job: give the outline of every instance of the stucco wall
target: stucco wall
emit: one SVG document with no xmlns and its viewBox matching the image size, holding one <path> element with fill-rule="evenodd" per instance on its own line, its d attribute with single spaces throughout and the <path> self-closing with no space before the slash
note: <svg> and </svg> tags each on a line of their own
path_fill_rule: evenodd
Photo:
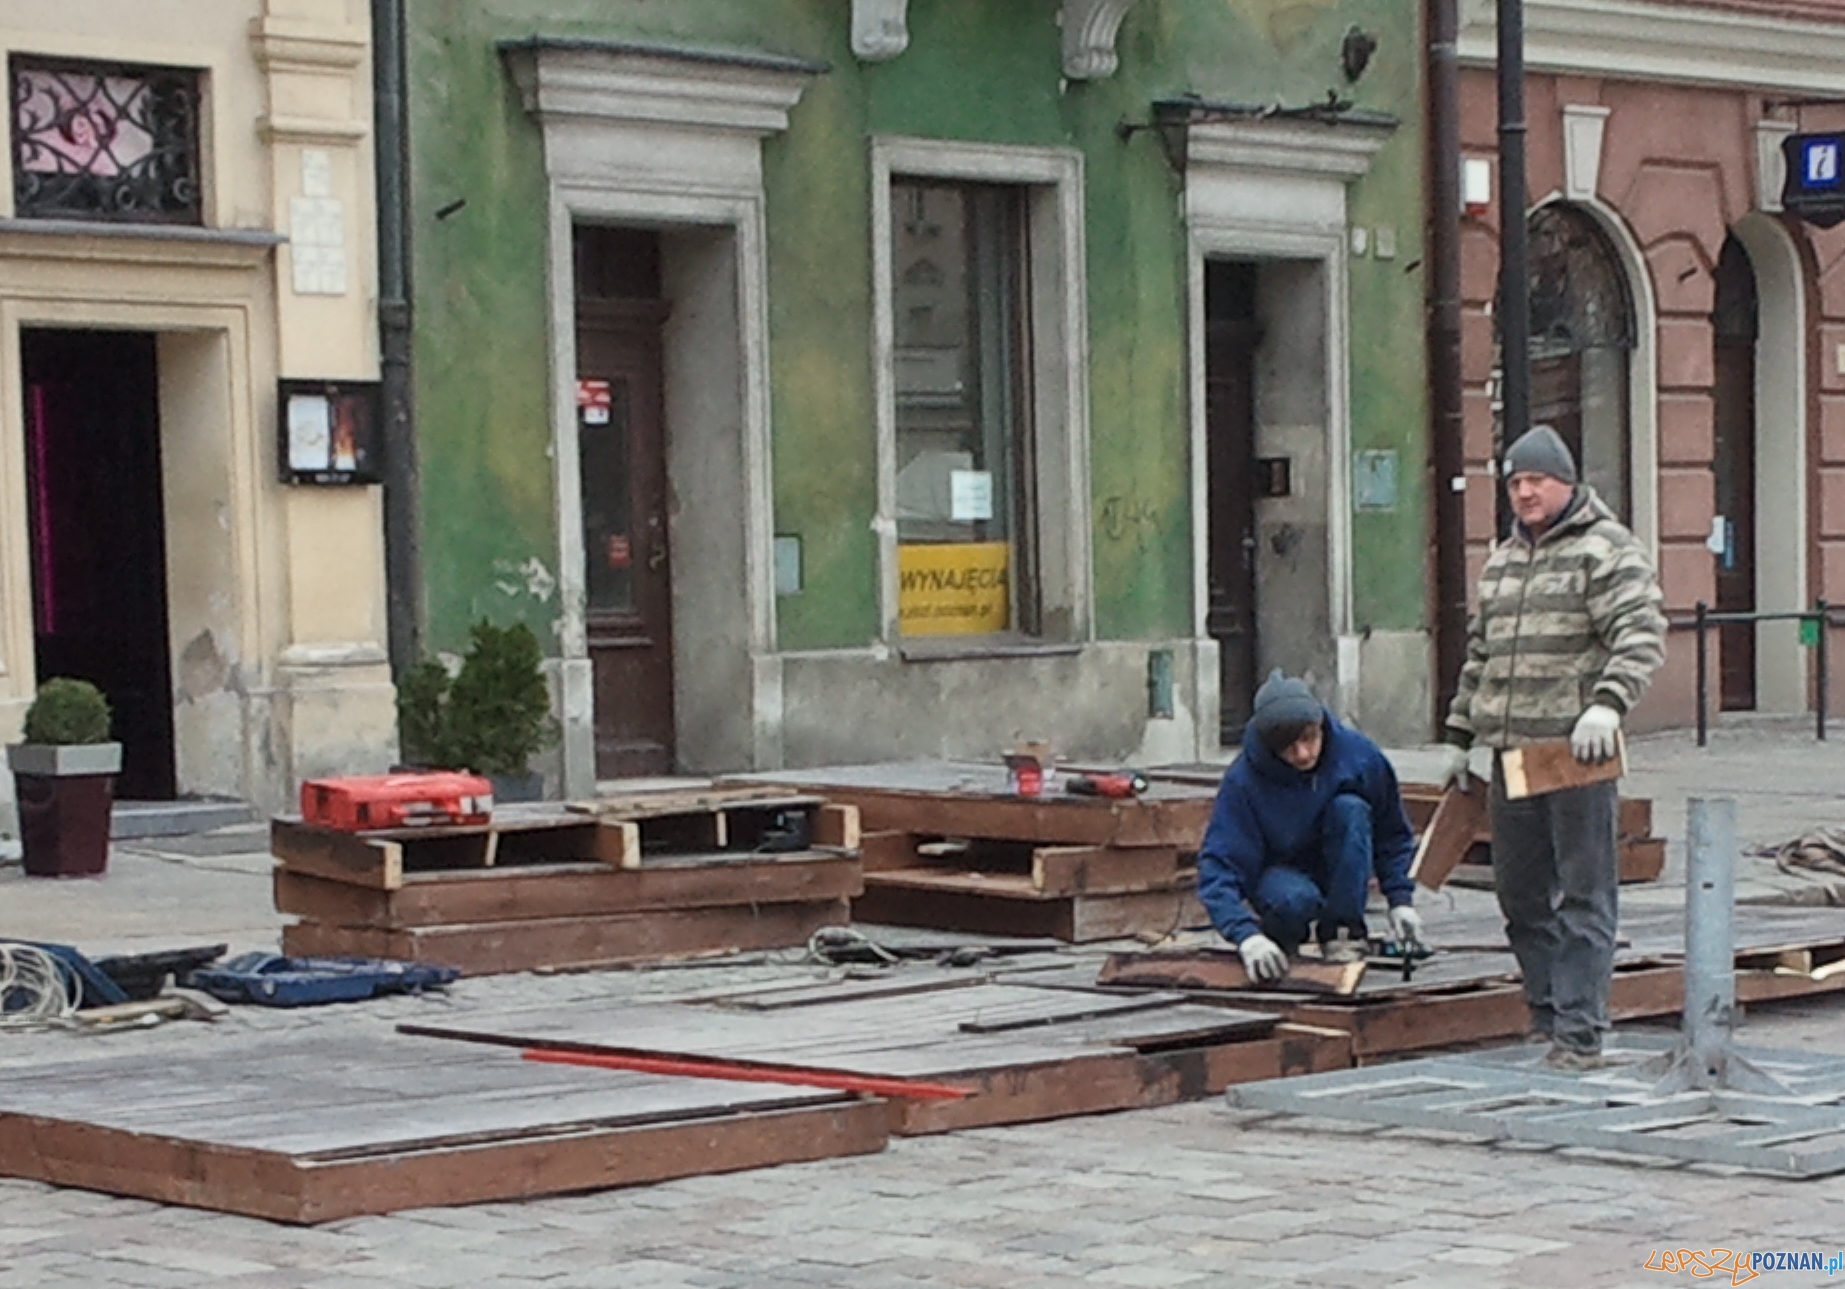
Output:
<svg viewBox="0 0 1845 1289">
<path fill-rule="evenodd" d="M 871 426 L 868 135 L 873 132 L 1080 147 L 1086 157 L 1097 629 L 1103 637 L 1187 634 L 1192 616 L 1184 358 L 1183 255 L 1175 176 L 1150 133 L 1123 142 L 1114 129 L 1122 119 L 1144 119 L 1151 99 L 1190 90 L 1215 99 L 1304 103 L 1342 84 L 1336 51 L 1347 26 L 1360 22 L 1384 41 L 1355 97 L 1408 122 L 1352 196 L 1355 223 L 1390 226 L 1398 247 L 1394 260 L 1356 259 L 1353 271 L 1355 437 L 1359 445 L 1403 448 L 1405 489 L 1395 513 L 1361 517 L 1360 619 L 1383 627 L 1422 623 L 1420 441 L 1420 161 L 1415 40 L 1403 6 L 1376 4 L 1293 6 L 1145 0 L 1129 13 L 1120 35 L 1121 71 L 1104 81 L 1063 83 L 1053 0 L 995 6 L 986 0 L 912 0 L 909 49 L 890 63 L 860 64 L 849 51 L 847 3 L 789 0 L 747 6 L 692 0 L 665 6 L 630 0 L 504 0 L 489 7 L 452 0 L 411 0 L 418 301 L 417 358 L 431 638 L 452 647 L 473 615 L 519 616 L 548 631 L 555 616 L 555 539 L 545 445 L 542 174 L 537 129 L 521 112 L 494 53 L 494 42 L 536 33 L 774 50 L 827 61 L 782 135 L 765 143 L 777 531 L 804 537 L 805 591 L 778 603 L 779 642 L 789 650 L 861 645 L 877 633 L 874 445 Z M 463 197 L 468 205 L 439 221 L 433 212 Z"/>
</svg>

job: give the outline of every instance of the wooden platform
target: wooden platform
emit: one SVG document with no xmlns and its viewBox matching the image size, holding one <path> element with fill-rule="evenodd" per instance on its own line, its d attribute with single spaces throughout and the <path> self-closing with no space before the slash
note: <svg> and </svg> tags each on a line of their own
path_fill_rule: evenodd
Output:
<svg viewBox="0 0 1845 1289">
<path fill-rule="evenodd" d="M 531 1063 L 502 1048 L 401 1036 L 317 1037 L 261 1037 L 196 1058 L 175 1051 L 78 1060 L 0 1071 L 0 1174 L 294 1223 L 313 1223 L 415 1207 L 529 1198 L 882 1150 L 888 1136 L 884 1104 L 819 1090 L 616 1073 Z"/>
<path fill-rule="evenodd" d="M 1160 783 L 1138 798 L 1088 798 L 1063 791 L 1066 776 L 1053 773 L 1040 797 L 1021 797 L 1011 792 L 1003 765 L 966 762 L 930 761 L 838 767 L 749 777 L 741 782 L 768 789 L 812 791 L 859 810 L 866 889 L 852 909 L 858 921 L 991 935 L 1048 936 L 1075 943 L 1130 936 L 1158 937 L 1181 927 L 1204 924 L 1204 915 L 1193 894 L 1192 857 L 1208 824 L 1215 788 Z"/>
<path fill-rule="evenodd" d="M 580 807 L 516 807 L 498 812 L 489 826 L 345 834 L 280 819 L 272 824 L 276 909 L 301 919 L 283 931 L 288 954 L 381 956 L 457 967 L 470 974 L 649 962 L 720 953 L 799 946 L 819 928 L 849 921 L 849 901 L 862 891 L 856 811 L 809 795 L 761 788 L 628 798 Z"/>
<path fill-rule="evenodd" d="M 736 1005 L 659 1004 L 611 1010 L 584 1006 L 449 1018 L 402 1027 L 409 1033 L 489 1044 L 795 1064 L 834 1072 L 943 1082 L 969 1087 L 974 1094 L 959 1101 L 891 1101 L 893 1132 L 915 1134 L 1159 1105 L 1218 1092 L 1231 1083 L 1349 1065 L 1349 1044 L 1343 1035 L 1292 1026 L 1261 1012 L 1193 1004 L 1171 993 L 1125 998 L 1089 990 L 1033 987 L 1010 975 L 1003 981 L 940 982 L 919 992 L 897 977 L 886 992 L 856 988 L 834 997 L 829 990 L 797 986 L 779 1008 L 768 994 L 752 993 Z"/>
<path fill-rule="evenodd" d="M 1405 981 L 1400 973 L 1375 961 L 1352 992 L 1338 997 L 1283 988 L 1237 988 L 1232 977 L 1207 979 L 1183 962 L 1163 968 L 1160 954 L 1113 954 L 1097 980 L 1109 986 L 1128 979 L 1136 986 L 1272 1013 L 1287 1022 L 1348 1033 L 1356 1061 L 1376 1060 L 1407 1052 L 1515 1038 L 1529 1026 L 1516 964 L 1494 916 L 1481 915 L 1473 938 L 1451 924 L 1437 926 L 1432 934 L 1441 950 Z M 1745 908 L 1736 913 L 1736 997 L 1744 1005 L 1845 991 L 1845 949 L 1845 910 Z M 1675 1016 L 1683 1007 L 1683 913 L 1651 908 L 1623 916 L 1610 999 L 1611 1015 L 1616 1021 Z"/>
</svg>

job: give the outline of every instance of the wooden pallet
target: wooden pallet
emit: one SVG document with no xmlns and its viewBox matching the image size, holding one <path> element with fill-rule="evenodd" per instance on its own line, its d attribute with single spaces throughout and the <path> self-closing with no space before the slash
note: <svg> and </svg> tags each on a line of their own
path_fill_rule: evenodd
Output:
<svg viewBox="0 0 1845 1289">
<path fill-rule="evenodd" d="M 1401 785 L 1406 811 L 1419 836 L 1410 876 L 1427 889 L 1437 889 L 1451 878 L 1476 887 L 1491 887 L 1491 834 L 1487 811 L 1488 784 L 1477 776 L 1472 776 L 1470 792 L 1445 791 L 1436 785 L 1409 783 Z M 1652 800 L 1624 797 L 1619 800 L 1618 829 L 1618 857 L 1621 883 L 1652 882 L 1664 873 L 1665 839 L 1652 836 Z"/>
<path fill-rule="evenodd" d="M 881 1102 L 812 1089 L 658 1077 L 533 1063 L 501 1048 L 400 1036 L 282 1038 L 266 1035 L 206 1055 L 129 1053 L 0 1070 L 0 1174 L 304 1225 L 428 1206 L 526 1199 L 882 1150 L 888 1138 L 888 1112 Z"/>
<path fill-rule="evenodd" d="M 818 793 L 831 802 L 857 805 L 864 830 L 903 832 L 925 837 L 981 838 L 1063 846 L 1172 847 L 1184 853 L 1197 850 L 1214 805 L 1214 787 L 1158 781 L 1140 798 L 1114 799 L 1077 796 L 1062 791 L 1062 777 L 1053 774 L 1041 796 L 1023 798 L 1010 790 L 1005 768 L 997 764 L 921 760 L 739 776 L 724 782 L 744 786 L 769 786 Z"/>
<path fill-rule="evenodd" d="M 613 1009 L 583 1006 L 461 1017 L 401 1027 L 410 1033 L 490 1044 L 796 1065 L 838 1073 L 950 1083 L 970 1089 L 971 1096 L 954 1101 L 890 1101 L 892 1131 L 912 1135 L 1160 1105 L 1216 1093 L 1233 1082 L 1349 1066 L 1349 1043 L 1342 1034 L 1284 1024 L 1263 1013 L 1191 1004 L 1174 994 L 1128 999 L 1090 990 L 1044 988 L 972 977 L 917 990 L 896 979 L 887 994 L 856 989 L 838 998 L 802 986 L 789 1006 L 764 1010 L 760 992 L 748 996 L 752 1006 L 660 1004 Z"/>
<path fill-rule="evenodd" d="M 916 927 L 984 935 L 1052 938 L 1077 944 L 1126 937 L 1162 937 L 1182 928 L 1201 925 L 1207 920 L 1188 880 L 1165 889 L 1128 893 L 1056 895 L 1034 889 L 1028 876 L 932 869 L 891 870 L 866 875 L 864 893 L 852 904 L 855 921 L 877 924 Z"/>
<path fill-rule="evenodd" d="M 344 926 L 304 920 L 283 928 L 283 953 L 294 956 L 354 956 L 391 958 L 457 967 L 468 975 L 639 964 L 801 946 L 820 928 L 849 923 L 850 907 L 844 898 L 791 903 L 725 906 L 594 916 L 542 918 L 403 928 Z"/>
<path fill-rule="evenodd" d="M 453 966 L 471 974 L 637 963 L 801 945 L 819 928 L 848 921 L 848 901 L 861 892 L 856 811 L 810 795 L 748 790 L 636 797 L 570 809 L 542 807 L 504 811 L 483 827 L 346 834 L 279 819 L 272 826 L 276 908 L 303 919 L 283 931 L 288 954 L 378 956 Z M 829 847 L 775 853 L 787 845 Z"/>
</svg>

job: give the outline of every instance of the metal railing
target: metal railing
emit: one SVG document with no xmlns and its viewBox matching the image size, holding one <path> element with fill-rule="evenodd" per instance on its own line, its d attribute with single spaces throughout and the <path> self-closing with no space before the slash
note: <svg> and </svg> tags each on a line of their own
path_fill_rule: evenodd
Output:
<svg viewBox="0 0 1845 1289">
<path fill-rule="evenodd" d="M 1829 654 L 1828 627 L 1833 625 L 1827 600 L 1817 599 L 1812 610 L 1779 612 L 1716 612 L 1703 600 L 1696 602 L 1694 617 L 1689 621 L 1682 619 L 1671 621 L 1671 627 L 1696 630 L 1696 733 L 1698 747 L 1707 746 L 1709 718 L 1709 661 L 1708 635 L 1710 627 L 1732 624 L 1753 624 L 1763 622 L 1792 621 L 1802 624 L 1813 623 L 1811 647 L 1816 651 L 1815 703 L 1816 738 L 1826 742 L 1829 699 Z"/>
</svg>

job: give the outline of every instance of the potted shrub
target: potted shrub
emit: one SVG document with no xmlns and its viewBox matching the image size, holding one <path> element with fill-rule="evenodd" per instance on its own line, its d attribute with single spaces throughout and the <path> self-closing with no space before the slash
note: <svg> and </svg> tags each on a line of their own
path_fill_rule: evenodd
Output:
<svg viewBox="0 0 1845 1289">
<path fill-rule="evenodd" d="M 107 866 L 114 779 L 121 767 L 122 745 L 111 740 L 111 713 L 106 699 L 96 686 L 84 680 L 57 678 L 42 684 L 26 715 L 23 742 L 8 746 L 8 762 L 15 778 L 25 872 L 34 876 L 72 876 L 101 874 Z"/>
<path fill-rule="evenodd" d="M 399 690 L 400 731 L 405 758 L 419 765 L 472 771 L 493 781 L 496 801 L 528 801 L 542 798 L 542 775 L 530 770 L 530 758 L 556 741 L 557 731 L 542 670 L 542 652 L 536 636 L 523 622 L 502 629 L 483 619 L 472 628 L 470 645 L 455 675 L 433 659 L 418 664 L 401 679 Z"/>
</svg>

